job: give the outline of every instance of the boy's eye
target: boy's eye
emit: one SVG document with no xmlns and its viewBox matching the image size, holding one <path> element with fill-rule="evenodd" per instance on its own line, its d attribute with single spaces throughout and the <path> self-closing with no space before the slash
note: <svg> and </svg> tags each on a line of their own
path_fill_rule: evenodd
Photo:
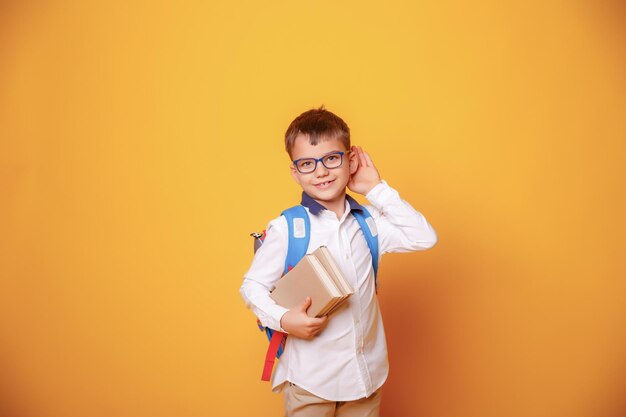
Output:
<svg viewBox="0 0 626 417">
<path fill-rule="evenodd" d="M 312 165 L 312 161 L 301 161 L 300 164 L 301 167 L 310 167 Z"/>
<path fill-rule="evenodd" d="M 336 161 L 338 159 L 338 155 L 334 154 L 332 155 L 330 155 L 326 157 L 326 160 L 329 161 Z"/>
</svg>

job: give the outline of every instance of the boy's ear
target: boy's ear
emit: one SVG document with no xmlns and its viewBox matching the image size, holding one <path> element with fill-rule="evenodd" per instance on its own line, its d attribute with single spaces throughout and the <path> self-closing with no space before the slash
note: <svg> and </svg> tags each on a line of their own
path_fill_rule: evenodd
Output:
<svg viewBox="0 0 626 417">
<path fill-rule="evenodd" d="M 291 164 L 290 167 L 290 171 L 293 178 L 296 182 L 296 183 L 300 184 L 300 178 L 297 170 L 293 164 Z"/>
<path fill-rule="evenodd" d="M 359 166 L 358 155 L 353 149 L 348 155 L 349 155 L 349 169 L 350 175 L 353 175 L 357 171 Z"/>
</svg>

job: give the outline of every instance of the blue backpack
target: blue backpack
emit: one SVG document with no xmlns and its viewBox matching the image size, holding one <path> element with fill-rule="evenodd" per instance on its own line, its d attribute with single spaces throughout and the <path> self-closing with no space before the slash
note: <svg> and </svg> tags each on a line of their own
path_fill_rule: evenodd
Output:
<svg viewBox="0 0 626 417">
<path fill-rule="evenodd" d="M 286 210 L 281 213 L 287 220 L 289 236 L 288 251 L 284 267 L 284 275 L 288 272 L 306 255 L 310 239 L 310 221 L 306 209 L 301 205 L 297 205 Z M 287 336 L 285 333 L 265 327 L 257 319 L 257 324 L 260 330 L 265 332 L 270 342 L 261 379 L 269 382 L 275 360 L 281 356 L 284 350 Z M 372 218 L 369 212 L 363 207 L 363 212 L 356 210 L 351 212 L 359 224 L 371 253 L 375 279 L 376 290 L 378 290 L 378 283 L 377 276 L 379 256 L 378 243 L 378 237 L 371 232 L 367 220 Z M 262 234 L 256 233 L 251 234 L 255 239 L 254 248 L 255 252 L 262 244 L 265 238 L 265 230 Z"/>
</svg>

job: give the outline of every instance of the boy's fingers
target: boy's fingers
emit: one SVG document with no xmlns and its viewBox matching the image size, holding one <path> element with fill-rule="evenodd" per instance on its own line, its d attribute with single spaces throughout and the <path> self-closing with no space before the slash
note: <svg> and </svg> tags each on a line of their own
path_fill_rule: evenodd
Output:
<svg viewBox="0 0 626 417">
<path fill-rule="evenodd" d="M 320 330 L 324 329 L 328 324 L 329 322 L 327 318 L 321 325 L 320 328 Z M 326 316 L 325 316 L 326 318 L 328 317 Z"/>
<path fill-rule="evenodd" d="M 300 305 L 300 309 L 304 312 L 306 312 L 310 306 L 312 302 L 311 298 L 310 297 L 306 297 L 306 298 L 302 304 Z"/>
<path fill-rule="evenodd" d="M 324 330 L 328 323 L 328 320 L 324 320 L 324 322 L 320 324 L 318 328 L 317 328 L 315 332 L 318 334 L 322 332 Z M 327 318 L 326 315 L 325 318 Z"/>
<path fill-rule="evenodd" d="M 361 162 L 363 166 L 368 166 L 367 160 L 366 160 L 364 152 L 360 146 L 359 149 L 359 155 Z"/>
<path fill-rule="evenodd" d="M 327 320 L 327 316 L 323 316 L 323 317 L 316 318 L 312 318 L 311 321 L 311 325 L 320 325 L 326 322 Z"/>
<path fill-rule="evenodd" d="M 370 166 L 373 166 L 374 165 L 372 160 L 368 153 L 366 152 L 364 152 L 365 157 L 367 162 Z"/>
</svg>

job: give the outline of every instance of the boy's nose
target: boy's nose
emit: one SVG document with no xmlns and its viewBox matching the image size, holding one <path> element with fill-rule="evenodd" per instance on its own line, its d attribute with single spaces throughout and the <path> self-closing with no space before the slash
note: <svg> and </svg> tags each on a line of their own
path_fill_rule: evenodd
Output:
<svg viewBox="0 0 626 417">
<path fill-rule="evenodd" d="M 319 161 L 315 169 L 314 173 L 316 177 L 322 177 L 327 175 L 328 174 L 328 170 L 323 164 L 321 161 Z"/>
</svg>

